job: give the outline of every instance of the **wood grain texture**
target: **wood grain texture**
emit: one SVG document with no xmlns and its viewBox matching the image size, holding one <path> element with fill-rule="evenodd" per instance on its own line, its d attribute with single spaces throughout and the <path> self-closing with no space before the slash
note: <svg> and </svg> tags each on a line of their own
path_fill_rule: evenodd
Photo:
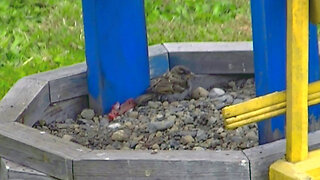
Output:
<svg viewBox="0 0 320 180">
<path fill-rule="evenodd" d="M 77 75 L 84 73 L 88 70 L 87 69 L 86 63 L 80 63 L 73 65 L 64 67 L 49 71 L 36 74 L 28 76 L 27 77 L 32 79 L 43 80 L 48 82 L 54 80 L 60 79 L 66 77 Z"/>
<path fill-rule="evenodd" d="M 268 173 L 269 171 L 269 166 L 274 162 L 279 159 L 284 158 L 286 146 L 286 142 L 283 138 L 283 140 L 276 141 L 272 143 L 267 144 L 252 148 L 243 151 L 244 153 L 248 158 L 250 162 L 251 176 L 251 180 L 265 180 L 269 179 Z M 310 150 L 314 150 L 320 148 L 320 131 L 315 131 L 317 132 L 309 133 L 309 148 Z"/>
<path fill-rule="evenodd" d="M 43 113 L 41 117 L 41 119 L 46 121 L 47 125 L 48 124 L 52 122 L 59 122 L 63 120 L 65 120 L 69 118 L 75 119 L 78 114 L 80 114 L 83 109 L 88 108 L 88 96 L 82 96 L 80 97 L 79 97 L 59 102 L 55 103 L 54 103 L 47 108 Z"/>
<path fill-rule="evenodd" d="M 189 68 L 190 68 L 192 72 L 200 74 L 250 74 L 254 72 L 253 61 L 252 42 L 240 42 L 230 43 L 220 42 L 218 43 L 165 43 L 164 46 L 168 50 L 169 54 L 170 64 L 170 69 L 176 65 L 184 65 Z"/>
<path fill-rule="evenodd" d="M 61 78 L 55 80 L 49 81 L 50 91 L 51 103 L 59 102 L 62 101 L 74 98 L 88 94 L 87 79 L 87 75 L 85 72 L 79 74 Z"/>
<path fill-rule="evenodd" d="M 7 160 L 4 159 L 4 165 L 6 166 L 7 170 L 8 179 L 11 180 L 15 179 L 32 180 L 53 180 L 56 178 L 50 177 L 42 173 L 24 166 L 22 166 L 11 161 Z"/>
<path fill-rule="evenodd" d="M 65 141 L 62 139 L 48 134 L 42 133 L 35 129 L 26 126 L 19 123 L 9 123 L 3 124 L 3 122 L 0 126 L 0 156 L 24 166 L 26 166 L 54 177 L 61 179 L 73 179 L 72 170 L 72 160 L 82 155 L 90 150 L 82 146 L 69 142 Z"/>
<path fill-rule="evenodd" d="M 199 180 L 203 179 L 217 179 L 221 180 L 238 179 L 249 179 L 249 163 L 243 153 L 239 151 L 227 151 L 223 152 L 205 151 L 200 152 L 196 151 L 161 151 L 156 154 L 152 154 L 148 151 L 93 151 L 81 157 L 81 159 L 74 161 L 74 176 L 76 180 L 84 180 L 89 179 L 94 180 L 111 179 L 115 180 L 138 179 L 140 180 L 145 179 L 163 179 L 176 180 L 180 179 L 187 180 L 195 179 Z"/>
<path fill-rule="evenodd" d="M 49 88 L 47 82 L 40 80 L 31 79 L 27 78 L 22 78 L 15 84 L 0 102 L 0 122 L 11 122 L 18 121 L 23 122 L 28 125 L 32 125 L 32 124 L 38 115 L 34 111 L 41 111 L 45 110 L 50 103 L 49 96 Z"/>
<path fill-rule="evenodd" d="M 50 93 L 50 98 L 52 103 L 53 103 L 81 96 L 88 94 L 87 85 L 87 79 L 86 81 L 87 75 L 87 67 L 85 63 L 80 63 L 74 65 L 61 68 L 54 70 L 41 73 L 29 76 L 28 77 L 28 78 L 46 81 L 49 83 Z"/>
<path fill-rule="evenodd" d="M 8 180 L 8 170 L 7 170 L 5 161 L 0 157 L 0 180 Z"/>
</svg>

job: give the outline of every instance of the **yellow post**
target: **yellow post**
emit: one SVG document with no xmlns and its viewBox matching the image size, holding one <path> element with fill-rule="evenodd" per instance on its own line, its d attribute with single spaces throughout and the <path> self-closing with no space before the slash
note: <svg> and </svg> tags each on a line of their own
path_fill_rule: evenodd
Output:
<svg viewBox="0 0 320 180">
<path fill-rule="evenodd" d="M 308 157 L 308 110 L 307 106 L 308 88 L 308 39 L 309 17 L 309 0 L 287 0 L 287 81 L 287 87 L 286 100 L 287 104 L 286 121 L 286 137 L 287 141 L 286 150 L 286 159 L 290 162 L 296 162 L 304 160 Z"/>
</svg>

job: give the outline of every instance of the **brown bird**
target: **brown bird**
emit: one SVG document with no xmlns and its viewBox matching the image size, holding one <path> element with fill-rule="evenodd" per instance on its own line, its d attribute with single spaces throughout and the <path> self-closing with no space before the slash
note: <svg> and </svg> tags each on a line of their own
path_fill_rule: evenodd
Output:
<svg viewBox="0 0 320 180">
<path fill-rule="evenodd" d="M 194 75 L 189 69 L 184 66 L 180 65 L 178 65 L 173 68 L 162 76 L 158 78 L 151 80 L 151 84 L 149 88 L 147 89 L 147 93 L 137 98 L 136 101 L 137 104 L 140 105 L 144 104 L 151 100 L 156 100 L 165 101 L 163 100 L 172 101 L 180 100 L 184 99 L 188 96 L 191 89 L 191 80 Z"/>
</svg>

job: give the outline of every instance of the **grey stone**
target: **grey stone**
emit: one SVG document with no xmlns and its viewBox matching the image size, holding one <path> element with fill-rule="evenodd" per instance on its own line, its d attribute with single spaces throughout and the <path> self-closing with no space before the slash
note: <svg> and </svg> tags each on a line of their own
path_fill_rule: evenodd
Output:
<svg viewBox="0 0 320 180">
<path fill-rule="evenodd" d="M 160 130 L 165 130 L 172 127 L 174 125 L 175 121 L 173 120 L 164 120 L 166 121 L 154 122 L 150 122 L 148 125 L 148 129 L 150 133 L 153 133 Z"/>
<path fill-rule="evenodd" d="M 213 88 L 209 93 L 209 97 L 211 98 L 215 98 L 221 96 L 225 94 L 225 91 L 223 89 L 217 88 Z"/>
<path fill-rule="evenodd" d="M 84 109 L 81 113 L 81 117 L 88 120 L 92 120 L 94 116 L 95 115 L 94 110 L 90 109 Z"/>
<path fill-rule="evenodd" d="M 115 132 L 114 132 L 111 137 L 112 140 L 117 141 L 126 141 L 128 139 L 128 135 L 126 134 L 124 130 L 119 130 Z"/>
<path fill-rule="evenodd" d="M 187 144 L 193 143 L 194 142 L 194 138 L 190 135 L 186 135 L 188 136 L 183 136 L 180 141 L 181 143 L 186 145 Z"/>
<path fill-rule="evenodd" d="M 197 131 L 197 136 L 196 137 L 197 141 L 202 141 L 207 139 L 208 135 L 206 132 L 200 129 Z"/>
<path fill-rule="evenodd" d="M 195 89 L 192 93 L 192 98 L 197 99 L 201 98 L 202 97 L 207 97 L 209 94 L 209 92 L 205 89 L 201 87 L 199 87 Z"/>
<path fill-rule="evenodd" d="M 137 111 L 132 111 L 128 113 L 128 117 L 136 119 L 138 118 L 139 114 Z"/>
</svg>

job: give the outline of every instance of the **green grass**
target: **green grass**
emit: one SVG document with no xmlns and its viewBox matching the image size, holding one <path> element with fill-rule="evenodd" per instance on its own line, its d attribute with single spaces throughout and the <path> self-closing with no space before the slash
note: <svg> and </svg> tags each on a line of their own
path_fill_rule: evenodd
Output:
<svg viewBox="0 0 320 180">
<path fill-rule="evenodd" d="M 0 0 L 0 100 L 16 81 L 24 76 L 84 61 L 85 60 L 84 47 L 84 37 L 82 19 L 81 0 Z M 164 42 L 181 41 L 224 41 L 251 40 L 251 34 L 249 0 L 145 0 L 147 21 L 148 37 L 149 44 L 155 44 Z"/>
</svg>

